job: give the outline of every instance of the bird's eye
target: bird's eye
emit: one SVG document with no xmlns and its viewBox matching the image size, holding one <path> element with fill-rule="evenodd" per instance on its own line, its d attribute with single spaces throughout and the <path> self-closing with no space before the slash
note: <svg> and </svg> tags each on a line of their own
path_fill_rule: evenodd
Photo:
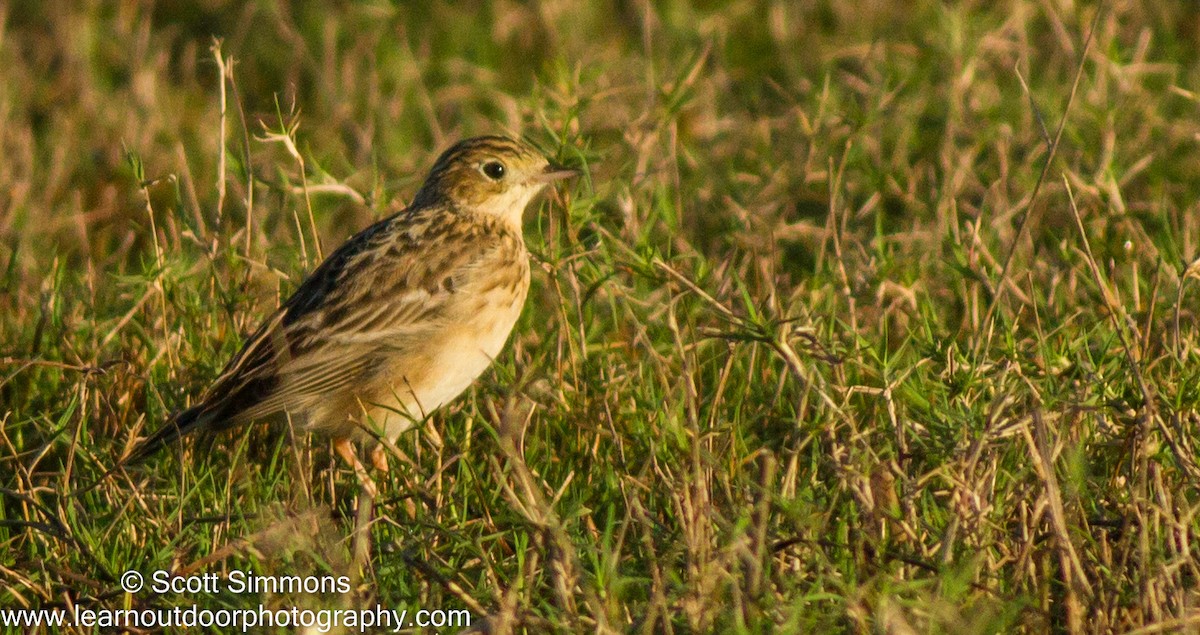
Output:
<svg viewBox="0 0 1200 635">
<path fill-rule="evenodd" d="M 482 172 L 489 178 L 495 181 L 497 181 L 504 177 L 506 170 L 504 165 L 497 161 L 489 161 L 482 166 Z"/>
</svg>

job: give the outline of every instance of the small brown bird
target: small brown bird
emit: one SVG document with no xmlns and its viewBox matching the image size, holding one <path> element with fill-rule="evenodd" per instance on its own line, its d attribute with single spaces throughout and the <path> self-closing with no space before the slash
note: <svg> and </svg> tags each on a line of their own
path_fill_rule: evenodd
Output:
<svg viewBox="0 0 1200 635">
<path fill-rule="evenodd" d="M 375 465 L 387 469 L 379 439 L 393 441 L 427 414 L 457 397 L 488 367 L 501 350 L 521 312 L 529 286 L 530 270 L 521 224 L 524 207 L 547 185 L 577 172 L 554 165 L 528 144 L 503 137 L 491 136 L 464 140 L 442 154 L 409 207 L 359 232 L 324 260 L 289 298 L 245 343 L 196 405 L 177 414 L 170 422 L 136 447 L 122 463 L 138 461 L 187 434 L 198 431 L 218 431 L 258 421 L 290 422 L 297 428 L 331 436 L 336 450 L 354 469 L 371 495 L 375 487 L 355 454 L 352 441 L 371 445 Z"/>
</svg>

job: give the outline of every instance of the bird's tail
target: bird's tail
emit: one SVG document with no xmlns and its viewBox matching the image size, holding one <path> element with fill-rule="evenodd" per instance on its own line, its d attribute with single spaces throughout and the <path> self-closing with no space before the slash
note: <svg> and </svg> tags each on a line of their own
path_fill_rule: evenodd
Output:
<svg viewBox="0 0 1200 635">
<path fill-rule="evenodd" d="M 176 442 L 185 436 L 203 428 L 212 417 L 212 412 L 203 403 L 178 413 L 152 435 L 138 444 L 129 454 L 121 459 L 119 465 L 124 466 L 131 465 L 143 461 L 166 446 Z"/>
<path fill-rule="evenodd" d="M 177 441 L 183 437 L 204 427 L 213 417 L 212 411 L 201 404 L 178 413 L 152 435 L 140 443 L 127 455 L 118 460 L 116 464 L 90 484 L 71 493 L 75 497 L 91 491 L 123 468 L 143 461 L 167 445 Z"/>
</svg>

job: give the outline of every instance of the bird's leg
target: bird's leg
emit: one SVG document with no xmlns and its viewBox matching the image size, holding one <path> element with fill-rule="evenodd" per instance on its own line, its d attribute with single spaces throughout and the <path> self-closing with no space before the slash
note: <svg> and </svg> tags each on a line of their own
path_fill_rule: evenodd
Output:
<svg viewBox="0 0 1200 635">
<path fill-rule="evenodd" d="M 377 487 L 358 458 L 352 443 L 348 438 L 334 440 L 334 449 L 343 460 L 351 466 L 359 480 L 365 492 L 373 499 L 377 494 Z"/>
<path fill-rule="evenodd" d="M 371 451 L 371 460 L 374 468 L 382 473 L 387 473 L 389 470 L 384 444 L 379 442 Z"/>
</svg>

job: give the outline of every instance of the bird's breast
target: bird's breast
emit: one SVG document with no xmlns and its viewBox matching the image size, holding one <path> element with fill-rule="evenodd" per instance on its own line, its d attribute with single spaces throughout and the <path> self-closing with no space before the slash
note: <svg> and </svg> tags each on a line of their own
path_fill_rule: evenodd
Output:
<svg viewBox="0 0 1200 635">
<path fill-rule="evenodd" d="M 446 315 L 446 322 L 421 345 L 422 354 L 407 356 L 391 369 L 389 384 L 378 400 L 372 417 L 385 435 L 393 440 L 414 422 L 457 397 L 487 369 L 501 352 L 523 308 L 529 285 L 529 268 L 527 259 L 491 270 L 453 291 L 455 297 Z"/>
</svg>

